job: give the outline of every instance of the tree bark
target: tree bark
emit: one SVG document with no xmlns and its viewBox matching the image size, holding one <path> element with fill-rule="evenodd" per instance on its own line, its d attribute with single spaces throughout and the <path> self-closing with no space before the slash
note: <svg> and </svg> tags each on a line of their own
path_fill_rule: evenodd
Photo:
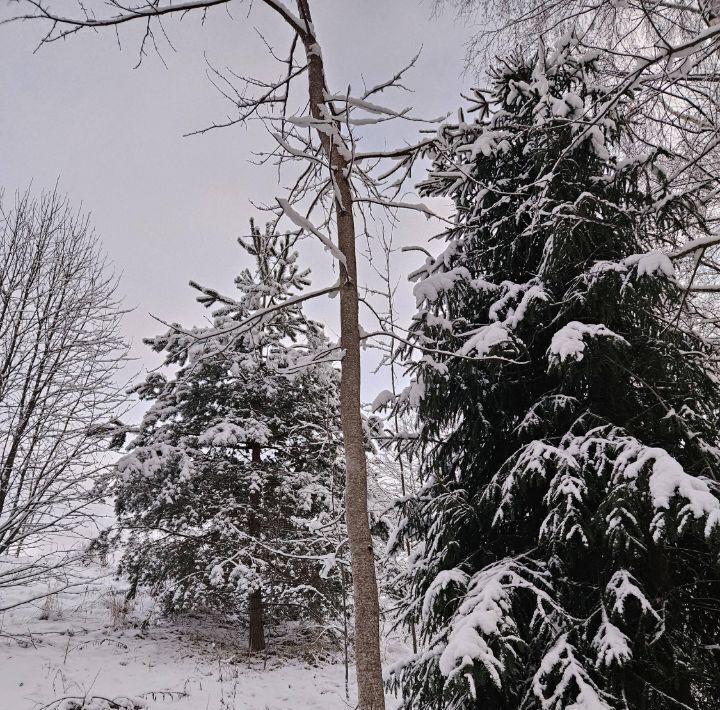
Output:
<svg viewBox="0 0 720 710">
<path fill-rule="evenodd" d="M 340 264 L 341 281 L 340 294 L 341 347 L 343 351 L 340 394 L 341 402 L 341 416 L 346 468 L 346 513 L 355 606 L 355 655 L 358 692 L 358 706 L 360 710 L 384 710 L 385 704 L 379 641 L 379 600 L 372 542 L 369 525 L 367 495 L 367 467 L 361 411 L 360 383 L 361 379 L 359 310 L 353 205 L 353 194 L 347 170 L 348 163 L 328 133 L 317 131 L 331 170 L 336 189 L 335 204 L 338 246 L 345 259 L 345 264 Z M 310 113 L 314 119 L 328 120 L 324 65 L 315 30 L 301 35 L 308 67 Z M 296 0 L 300 16 L 312 28 L 309 0 Z"/>
<path fill-rule="evenodd" d="M 264 651 L 266 646 L 264 631 L 264 621 L 262 592 L 259 588 L 250 593 L 249 598 L 249 642 L 248 646 L 251 653 Z"/>
<path fill-rule="evenodd" d="M 266 645 L 264 631 L 264 613 L 262 595 L 262 590 L 258 588 L 249 593 L 248 602 L 249 632 L 248 647 L 251 653 L 265 651 Z M 249 500 L 248 533 L 253 538 L 259 534 L 259 527 L 255 513 L 255 509 L 260 505 L 259 493 L 251 493 Z M 251 446 L 251 460 L 254 466 L 259 466 L 261 462 L 261 446 L 254 442 Z"/>
</svg>

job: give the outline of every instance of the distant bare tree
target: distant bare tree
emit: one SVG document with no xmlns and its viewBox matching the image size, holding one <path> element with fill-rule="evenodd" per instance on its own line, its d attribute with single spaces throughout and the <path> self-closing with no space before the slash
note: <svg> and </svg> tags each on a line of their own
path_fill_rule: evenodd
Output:
<svg viewBox="0 0 720 710">
<path fill-rule="evenodd" d="M 117 282 L 101 254 L 87 217 L 70 210 L 67 200 L 53 191 L 36 199 L 28 192 L 17 196 L 8 208 L 0 192 L 0 557 L 0 586 L 29 582 L 54 567 L 57 552 L 88 520 L 88 507 L 102 495 L 97 485 L 107 463 L 107 435 L 122 399 L 117 382 L 118 372 L 125 362 L 126 348 L 117 331 L 122 313 L 115 293 Z M 29 557 L 43 561 L 36 565 L 26 561 Z"/>
</svg>

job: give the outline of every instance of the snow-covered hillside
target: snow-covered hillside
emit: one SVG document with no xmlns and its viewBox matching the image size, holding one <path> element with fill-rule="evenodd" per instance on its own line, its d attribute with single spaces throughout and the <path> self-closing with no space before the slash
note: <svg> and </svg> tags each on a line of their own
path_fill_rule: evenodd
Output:
<svg viewBox="0 0 720 710">
<path fill-rule="evenodd" d="M 245 631 L 226 620 L 193 618 L 168 621 L 155 612 L 151 601 L 143 597 L 123 612 L 124 585 L 108 576 L 91 582 L 77 592 L 58 595 L 8 611 L 0 619 L 0 707 L 4 710 L 38 710 L 42 708 L 62 710 L 104 710 L 120 708 L 146 708 L 153 710 L 305 710 L 314 709 L 339 710 L 354 707 L 354 668 L 350 668 L 350 700 L 345 698 L 345 670 L 341 658 L 333 658 L 312 642 L 293 648 L 291 657 L 283 640 L 270 636 L 267 657 L 247 658 Z"/>
</svg>

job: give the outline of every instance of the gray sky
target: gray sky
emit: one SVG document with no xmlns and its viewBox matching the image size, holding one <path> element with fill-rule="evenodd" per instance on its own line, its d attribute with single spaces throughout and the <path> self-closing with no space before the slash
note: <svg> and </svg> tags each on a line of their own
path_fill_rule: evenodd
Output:
<svg viewBox="0 0 720 710">
<path fill-rule="evenodd" d="M 270 147 L 270 138 L 259 125 L 221 129 L 199 137 L 183 138 L 183 134 L 225 117 L 229 107 L 207 81 L 205 59 L 243 74 L 274 78 L 278 73 L 253 27 L 258 28 L 285 54 L 288 38 L 283 24 L 258 3 L 248 19 L 248 2 L 232 2 L 233 18 L 222 9 L 210 11 L 203 27 L 198 14 L 166 20 L 165 27 L 176 51 L 158 39 L 166 65 L 152 52 L 136 70 L 141 27 L 123 29 L 120 51 L 113 31 L 83 33 L 33 52 L 44 29 L 38 22 L 0 26 L 0 185 L 10 192 L 32 185 L 38 191 L 58 183 L 74 204 L 90 212 L 107 254 L 122 274 L 121 290 L 135 311 L 126 318 L 126 334 L 135 341 L 134 354 L 153 365 L 139 339 L 162 330 L 147 313 L 187 324 L 198 323 L 204 314 L 187 285 L 189 278 L 228 292 L 244 258 L 234 239 L 245 232 L 249 216 L 259 216 L 248 201 L 271 202 L 283 192 L 273 168 L 251 166 L 252 151 Z M 471 30 L 449 13 L 432 19 L 430 3 L 413 0 L 313 0 L 314 21 L 322 42 L 331 88 L 344 92 L 347 88 L 388 78 L 422 47 L 421 59 L 405 83 L 416 91 L 411 97 L 397 96 L 397 106 L 411 104 L 420 115 L 433 116 L 456 110 L 468 81 L 463 75 L 463 45 Z M 397 236 L 404 243 L 421 243 L 440 226 L 413 215 L 403 217 Z M 310 255 L 317 286 L 329 282 L 330 260 Z M 313 304 L 311 314 L 335 326 L 336 301 Z M 393 129 L 387 140 L 414 139 L 417 123 Z M 367 378 L 366 395 L 371 396 L 376 378 Z M 407 284 L 402 304 L 410 304 Z M 0 0 L 0 15 L 8 10 Z"/>
</svg>

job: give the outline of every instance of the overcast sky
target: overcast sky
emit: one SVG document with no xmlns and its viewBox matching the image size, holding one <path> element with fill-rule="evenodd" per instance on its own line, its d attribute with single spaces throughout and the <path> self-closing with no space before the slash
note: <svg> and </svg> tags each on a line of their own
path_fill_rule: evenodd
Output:
<svg viewBox="0 0 720 710">
<path fill-rule="evenodd" d="M 88 211 L 108 255 L 122 276 L 121 287 L 127 305 L 136 308 L 125 322 L 127 336 L 135 341 L 134 353 L 153 365 L 139 339 L 161 330 L 148 313 L 188 324 L 199 323 L 203 313 L 186 284 L 190 278 L 227 292 L 244 259 L 235 241 L 255 212 L 249 200 L 269 203 L 282 194 L 274 169 L 250 165 L 253 151 L 269 147 L 268 136 L 259 125 L 222 129 L 199 137 L 183 138 L 183 134 L 226 117 L 229 107 L 208 82 L 205 59 L 243 74 L 272 78 L 278 74 L 254 28 L 285 53 L 289 34 L 275 16 L 257 2 L 248 18 L 248 2 L 231 2 L 232 17 L 222 8 L 209 11 L 203 26 L 198 15 L 169 19 L 164 24 L 174 49 L 158 39 L 162 60 L 152 51 L 136 70 L 141 27 L 123 29 L 120 50 L 113 32 L 84 32 L 34 52 L 44 27 L 30 23 L 0 26 L 0 184 L 8 193 L 32 185 L 36 191 L 52 188 L 56 181 L 73 202 Z M 411 103 L 419 114 L 432 116 L 456 110 L 470 80 L 463 76 L 463 46 L 472 29 L 449 13 L 432 18 L 432 3 L 415 0 L 313 0 L 314 21 L 322 44 L 331 88 L 339 91 L 388 78 L 422 48 L 420 60 L 405 82 L 416 92 L 410 97 L 398 97 L 398 105 Z M 421 243 L 440 228 L 417 215 L 403 218 L 398 237 L 405 243 Z M 311 309 L 334 329 L 336 301 L 315 304 Z M 316 284 L 326 284 L 330 259 L 312 258 Z M 416 123 L 391 132 L 389 142 L 415 138 Z M 7 13 L 6 0 L 0 0 L 0 13 Z M 409 304 L 407 287 L 402 303 Z"/>
</svg>

